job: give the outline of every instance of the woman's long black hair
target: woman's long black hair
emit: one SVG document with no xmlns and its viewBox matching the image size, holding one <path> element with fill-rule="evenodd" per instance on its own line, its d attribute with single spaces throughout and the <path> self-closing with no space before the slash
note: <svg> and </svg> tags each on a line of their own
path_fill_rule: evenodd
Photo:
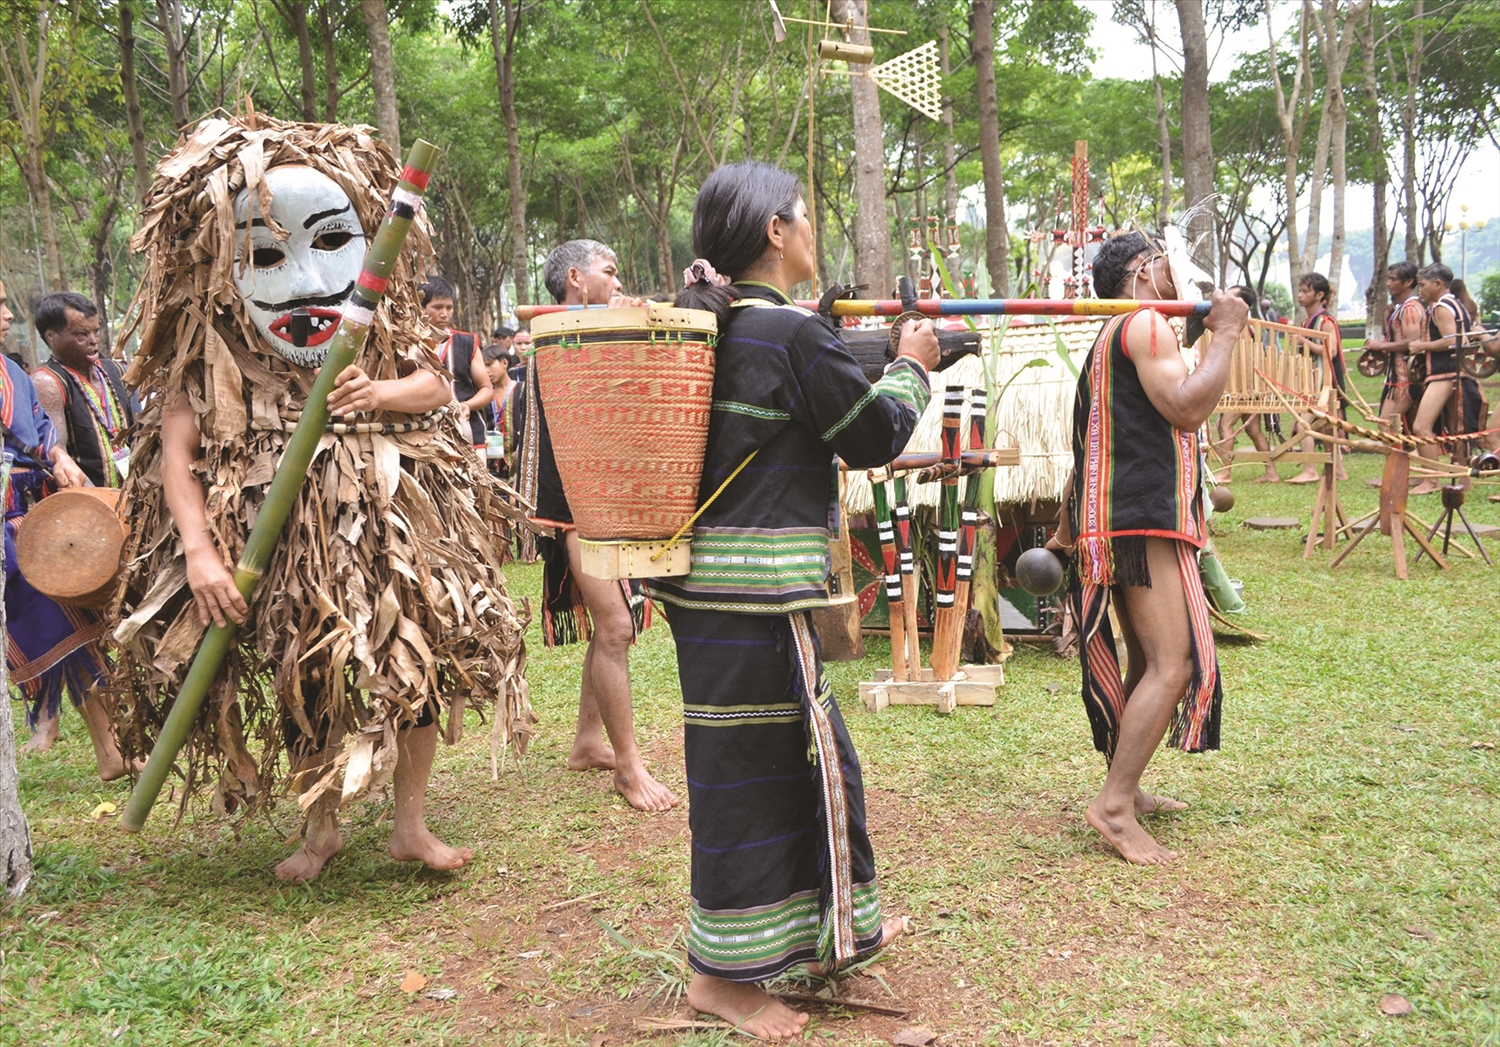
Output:
<svg viewBox="0 0 1500 1047">
<path fill-rule="evenodd" d="M 769 163 L 746 161 L 719 167 L 705 181 L 696 198 L 692 228 L 694 252 L 723 275 L 738 280 L 760 260 L 768 247 L 767 228 L 771 219 L 778 216 L 790 224 L 795 218 L 796 202 L 803 197 L 797 177 Z M 717 314 L 721 331 L 726 325 L 733 296 L 726 288 L 698 278 L 676 295 L 676 306 L 707 310 Z"/>
</svg>

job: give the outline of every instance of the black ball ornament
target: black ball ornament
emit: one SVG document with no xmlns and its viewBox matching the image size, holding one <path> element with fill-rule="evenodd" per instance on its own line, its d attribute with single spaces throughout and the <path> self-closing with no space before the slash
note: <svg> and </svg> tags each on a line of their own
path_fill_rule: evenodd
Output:
<svg viewBox="0 0 1500 1047">
<path fill-rule="evenodd" d="M 1015 574 L 1022 588 L 1034 596 L 1047 596 L 1057 592 L 1062 587 L 1064 575 L 1062 561 L 1052 552 L 1040 546 L 1021 553 L 1017 560 Z"/>
<path fill-rule="evenodd" d="M 1226 485 L 1218 485 L 1209 489 L 1209 499 L 1215 513 L 1226 513 L 1233 509 L 1235 502 L 1235 496 L 1231 488 Z"/>
</svg>

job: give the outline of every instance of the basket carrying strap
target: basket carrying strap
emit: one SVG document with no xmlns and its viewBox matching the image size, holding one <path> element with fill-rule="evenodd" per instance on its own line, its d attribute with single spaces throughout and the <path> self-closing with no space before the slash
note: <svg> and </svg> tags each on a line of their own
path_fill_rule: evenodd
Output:
<svg viewBox="0 0 1500 1047">
<path fill-rule="evenodd" d="M 651 563 L 660 559 L 672 546 L 676 544 L 735 478 L 754 458 L 760 449 L 756 448 L 739 464 L 707 500 L 692 515 L 672 537 L 667 540 L 662 549 L 650 557 Z"/>
</svg>

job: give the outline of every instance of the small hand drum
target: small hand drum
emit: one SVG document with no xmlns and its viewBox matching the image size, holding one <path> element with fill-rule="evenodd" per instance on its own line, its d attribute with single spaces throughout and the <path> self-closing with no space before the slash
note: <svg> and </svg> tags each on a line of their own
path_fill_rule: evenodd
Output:
<svg viewBox="0 0 1500 1047">
<path fill-rule="evenodd" d="M 1366 348 L 1361 351 L 1357 364 L 1358 372 L 1367 377 L 1378 377 L 1384 374 L 1387 361 L 1387 354 L 1383 351 L 1371 348 Z"/>
<path fill-rule="evenodd" d="M 1463 373 L 1473 378 L 1482 380 L 1492 377 L 1500 368 L 1500 357 L 1490 354 L 1484 343 L 1474 339 L 1461 346 L 1456 352 L 1459 366 Z"/>
<path fill-rule="evenodd" d="M 21 574 L 32 586 L 61 605 L 96 608 L 107 605 L 113 595 L 127 532 L 115 513 L 119 492 L 113 489 L 88 487 L 65 489 L 41 500 L 25 514 L 16 532 L 16 555 Z"/>
</svg>

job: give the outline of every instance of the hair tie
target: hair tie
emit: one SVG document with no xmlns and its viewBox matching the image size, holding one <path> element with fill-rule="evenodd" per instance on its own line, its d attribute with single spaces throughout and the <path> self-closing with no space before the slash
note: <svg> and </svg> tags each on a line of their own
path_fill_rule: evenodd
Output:
<svg viewBox="0 0 1500 1047">
<path fill-rule="evenodd" d="M 720 275 L 706 259 L 699 258 L 695 260 L 683 271 L 684 286 L 690 286 L 696 282 L 706 282 L 714 286 L 724 286 L 731 282 L 729 278 Z"/>
</svg>

